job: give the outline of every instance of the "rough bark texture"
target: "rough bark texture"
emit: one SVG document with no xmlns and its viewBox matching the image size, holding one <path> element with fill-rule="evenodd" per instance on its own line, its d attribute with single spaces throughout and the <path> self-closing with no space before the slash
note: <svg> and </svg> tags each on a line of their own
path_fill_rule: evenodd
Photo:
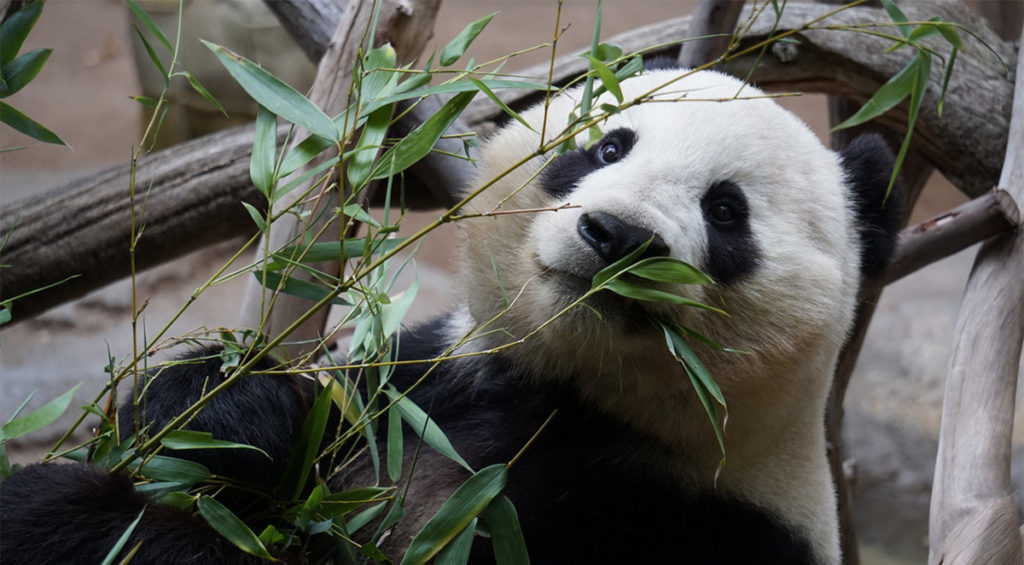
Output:
<svg viewBox="0 0 1024 565">
<path fill-rule="evenodd" d="M 5 264 L 17 260 L 21 267 L 0 269 L 0 285 L 6 298 L 81 273 L 77 280 L 17 302 L 14 323 L 127 275 L 128 221 L 107 214 L 102 217 L 103 232 L 75 218 L 88 216 L 88 208 L 102 202 L 111 210 L 127 211 L 127 167 L 120 168 L 47 192 L 37 199 L 0 211 L 0 229 L 20 226 L 3 252 Z M 155 265 L 250 228 L 237 201 L 259 202 L 261 198 L 248 182 L 248 148 L 237 139 L 225 147 L 226 134 L 218 134 L 143 158 L 139 187 L 155 179 L 148 201 L 147 226 L 139 256 L 140 268 Z M 989 190 L 998 178 L 999 165 L 988 165 L 1003 154 L 1012 86 L 993 57 L 970 43 L 970 51 L 958 60 L 942 120 L 936 119 L 929 97 L 917 131 L 927 156 L 949 151 L 939 167 L 955 169 L 958 162 L 968 162 L 967 168 L 952 177 L 964 191 L 977 196 Z M 783 88 L 809 88 L 866 95 L 886 73 L 893 73 L 903 62 L 886 62 L 876 41 L 862 34 L 835 31 L 830 36 L 833 46 L 841 36 L 843 45 L 829 48 L 820 33 L 801 38 L 797 62 L 782 65 L 769 53 L 757 77 L 764 86 Z M 629 50 L 682 37 L 690 27 L 690 18 L 685 17 L 642 28 L 609 39 Z M 965 14 L 957 3 L 926 3 L 930 15 L 966 21 L 1012 66 L 1011 47 L 985 31 L 979 20 Z M 483 132 L 504 114 L 483 96 L 472 104 L 463 118 L 472 128 Z M 586 70 L 586 62 L 571 54 L 558 60 L 555 78 L 559 83 Z M 824 7 L 787 4 L 787 21 L 803 21 L 823 12 Z M 855 21 L 884 21 L 885 17 L 879 10 L 854 9 L 845 18 Z M 505 90 L 498 94 L 518 107 L 535 99 L 536 93 Z M 189 206 L 182 206 L 172 187 L 187 183 Z M 69 206 L 71 192 L 79 197 L 79 207 L 57 211 L 57 206 Z M 547 76 L 547 65 L 525 71 L 531 76 Z M 42 242 L 59 251 L 59 259 L 43 252 Z M 174 234 L 168 244 L 151 237 L 157 233 Z M 961 140 L 960 132 L 989 132 Z M 865 86 L 856 86 L 860 77 L 875 77 Z M 846 66 L 840 53 L 848 53 L 853 64 Z M 449 194 L 458 189 L 450 185 L 441 188 Z M 754 31 L 764 28 L 768 22 L 755 24 Z M 952 112 L 966 106 L 969 111 Z"/>
<path fill-rule="evenodd" d="M 11 298 L 72 276 L 78 277 L 39 293 L 15 301 L 13 308 L 14 322 L 26 319 L 54 306 L 129 275 L 130 212 L 128 167 L 118 167 L 41 194 L 0 211 L 0 233 L 11 235 L 2 251 L 2 262 L 7 266 L 0 270 L 0 286 L 3 298 Z M 137 269 L 143 270 L 203 247 L 256 229 L 240 202 L 265 207 L 265 199 L 250 185 L 248 163 L 253 137 L 251 126 L 244 126 L 185 143 L 139 159 L 136 186 L 143 230 L 137 249 Z"/>
<path fill-rule="evenodd" d="M 265 4 L 273 11 L 283 26 L 311 61 L 318 62 L 324 54 L 340 19 L 348 6 L 337 0 L 265 0 Z"/>
<path fill-rule="evenodd" d="M 1013 501 L 1010 474 L 1014 406 L 1024 335 L 1024 230 L 986 242 L 979 252 L 967 285 L 954 335 L 954 347 L 944 393 L 943 411 L 930 512 L 929 564 L 1024 563 L 1020 515 Z M 1007 151 L 999 183 L 1019 204 L 1024 201 L 1024 74 L 1018 73 Z M 1020 52 L 1018 67 L 1024 63 L 1024 51 Z"/>
<path fill-rule="evenodd" d="M 948 88 L 942 117 L 935 112 L 941 85 L 940 62 L 932 64 L 933 75 L 915 131 L 917 149 L 962 191 L 975 198 L 994 187 L 1001 168 L 1012 96 L 1012 75 L 1016 57 L 1012 46 L 997 37 L 959 2 L 947 0 L 906 4 L 902 7 L 911 21 L 939 16 L 946 21 L 961 22 L 984 40 L 996 55 L 964 33 L 964 45 Z M 901 69 L 912 55 L 907 48 L 890 55 L 883 52 L 892 44 L 887 40 L 858 33 L 825 29 L 830 27 L 892 22 L 881 9 L 859 7 L 843 11 L 820 23 L 817 30 L 798 33 L 799 45 L 788 44 L 771 50 L 761 60 L 752 82 L 768 91 L 806 91 L 838 95 L 863 103 L 887 80 Z M 628 52 L 653 44 L 677 41 L 687 33 L 692 19 L 684 17 L 636 29 L 610 38 Z M 775 34 L 796 28 L 835 9 L 829 5 L 788 3 Z M 500 119 L 501 112 L 487 100 L 476 100 L 462 116 L 473 128 Z M 572 54 L 557 59 L 553 81 L 557 86 L 586 71 L 587 62 Z M 766 37 L 775 22 L 770 8 L 753 23 L 739 49 L 749 46 Z M 515 109 L 542 98 L 534 91 L 500 91 L 499 96 Z M 756 51 L 722 65 L 727 72 L 744 77 L 759 56 Z M 878 123 L 891 127 L 898 132 L 905 131 L 905 111 L 898 108 L 879 118 Z M 547 77 L 548 64 L 542 64 L 519 73 L 533 78 Z M 649 54 L 675 56 L 675 46 Z M 744 23 L 749 14 L 746 8 L 739 18 Z"/>
<path fill-rule="evenodd" d="M 691 22 L 688 38 L 703 37 L 699 39 L 693 39 L 681 45 L 677 61 L 683 67 L 691 68 L 700 66 L 713 60 L 723 54 L 728 46 L 744 4 L 744 0 L 701 0 L 691 15 Z"/>
<path fill-rule="evenodd" d="M 310 99 L 329 115 L 336 115 L 349 106 L 353 72 L 374 15 L 374 3 L 350 2 L 342 13 L 329 45 L 319 64 Z M 315 303 L 310 300 L 286 294 L 275 294 L 251 278 L 240 303 L 239 326 L 257 328 L 265 335 L 274 338 L 286 331 L 290 331 L 286 348 L 293 358 L 315 349 L 324 330 L 328 309 L 322 308 L 303 320 L 297 327 L 291 328 Z M 375 38 L 377 46 L 389 43 L 393 46 L 400 64 L 416 59 L 431 36 L 440 0 L 386 0 L 381 8 Z M 333 212 L 342 202 L 340 189 L 330 189 L 330 183 L 325 183 L 307 204 L 292 209 L 310 212 L 307 217 L 301 218 L 295 214 L 284 215 L 271 225 L 269 248 L 275 250 L 300 240 L 304 234 L 323 234 L 323 240 L 337 240 L 346 236 L 346 227 L 339 224 Z M 293 207 L 306 190 L 301 186 L 273 206 L 275 214 Z M 332 274 L 340 273 L 339 261 L 313 264 L 318 271 Z M 317 166 L 328 157 L 325 153 L 299 171 L 298 175 Z M 306 280 L 314 279 L 308 273 L 297 271 L 291 276 Z M 305 136 L 300 135 L 292 142 L 292 148 Z"/>
</svg>

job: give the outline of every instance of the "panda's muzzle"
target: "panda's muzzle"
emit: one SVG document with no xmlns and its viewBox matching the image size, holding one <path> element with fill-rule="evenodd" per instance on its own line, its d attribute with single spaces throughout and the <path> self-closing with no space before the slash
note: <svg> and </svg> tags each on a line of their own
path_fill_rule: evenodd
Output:
<svg viewBox="0 0 1024 565">
<path fill-rule="evenodd" d="M 577 230 L 581 238 L 596 252 L 599 257 L 609 264 L 627 255 L 645 243 L 651 241 L 642 257 L 668 256 L 670 250 L 661 237 L 648 229 L 627 223 L 612 214 L 601 212 L 592 212 L 581 215 L 577 223 Z"/>
</svg>

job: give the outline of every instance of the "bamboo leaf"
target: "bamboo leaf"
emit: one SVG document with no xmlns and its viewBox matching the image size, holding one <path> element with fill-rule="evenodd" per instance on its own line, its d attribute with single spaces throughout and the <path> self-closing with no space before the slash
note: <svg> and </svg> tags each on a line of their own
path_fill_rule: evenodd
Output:
<svg viewBox="0 0 1024 565">
<path fill-rule="evenodd" d="M 139 523 L 146 509 L 143 508 L 114 544 L 102 562 L 102 565 L 112 565 L 117 556 L 122 550 L 133 532 Z"/>
<path fill-rule="evenodd" d="M 515 507 L 511 501 L 503 494 L 499 494 L 489 504 L 483 516 L 491 534 L 491 539 L 496 565 L 528 565 L 530 561 L 522 530 Z"/>
<path fill-rule="evenodd" d="M 321 391 L 304 421 L 299 435 L 289 457 L 287 467 L 281 482 L 284 498 L 289 500 L 297 498 L 305 486 L 314 461 L 318 453 L 326 427 L 331 405 L 331 390 L 335 386 L 334 381 L 328 381 L 323 391 Z"/>
<path fill-rule="evenodd" d="M 718 403 L 725 407 L 726 403 L 723 395 L 719 387 L 699 358 L 680 333 L 669 326 L 663 324 L 663 328 L 670 343 L 670 347 L 677 359 L 686 364 L 692 369 L 695 375 Z"/>
<path fill-rule="evenodd" d="M 904 37 L 908 37 L 912 30 L 912 26 L 908 23 L 908 19 L 899 7 L 891 0 L 881 0 L 881 4 L 894 23 L 898 24 L 896 27 Z"/>
<path fill-rule="evenodd" d="M 69 145 L 53 132 L 16 109 L 3 102 L 0 102 L 0 122 L 5 123 L 16 130 L 37 140 L 42 142 L 67 146 Z"/>
<path fill-rule="evenodd" d="M 489 15 L 484 17 L 469 24 L 452 39 L 442 50 L 440 54 L 439 60 L 440 66 L 449 66 L 455 62 L 461 57 L 472 42 L 482 31 L 491 20 L 498 12 L 494 12 Z"/>
<path fill-rule="evenodd" d="M 262 105 L 258 105 L 254 134 L 253 147 L 250 162 L 250 177 L 255 187 L 267 198 L 271 198 L 275 182 L 274 172 L 276 157 L 276 116 Z"/>
<path fill-rule="evenodd" d="M 36 49 L 25 54 L 8 63 L 4 64 L 0 76 L 4 76 L 5 82 L 4 88 L 0 88 L 0 98 L 11 96 L 20 90 L 36 77 L 50 56 L 52 49 Z"/>
<path fill-rule="evenodd" d="M 434 565 L 466 565 L 469 561 L 476 525 L 479 518 L 474 518 L 463 530 L 456 535 L 454 539 L 443 548 L 437 555 L 434 561 Z"/>
<path fill-rule="evenodd" d="M 169 75 L 164 65 L 149 42 L 142 33 L 136 26 L 133 26 L 147 53 L 151 60 L 159 71 L 164 84 L 165 90 L 169 85 Z"/>
<path fill-rule="evenodd" d="M 604 286 L 605 289 L 625 297 L 638 300 L 665 303 L 669 303 L 695 307 L 725 315 L 727 313 L 718 308 L 711 306 L 680 296 L 667 292 L 637 285 L 621 280 L 614 280 L 607 282 Z"/>
<path fill-rule="evenodd" d="M 532 131 L 536 131 L 533 127 L 524 120 L 518 113 L 513 110 L 503 101 L 482 81 L 473 77 L 469 77 L 470 79 L 477 87 L 481 91 L 486 95 L 507 115 L 511 117 Z"/>
<path fill-rule="evenodd" d="M 357 191 L 365 185 L 372 169 L 373 163 L 384 141 L 391 118 L 392 110 L 391 106 L 384 106 L 370 114 L 361 134 L 360 139 L 348 162 L 346 173 L 350 186 Z"/>
<path fill-rule="evenodd" d="M 38 20 L 44 6 L 44 2 L 36 0 L 10 15 L 0 26 L 0 65 L 5 65 L 15 59 L 27 36 Z"/>
<path fill-rule="evenodd" d="M 402 421 L 400 412 L 397 410 L 388 410 L 388 434 L 387 457 L 387 469 L 388 475 L 393 483 L 397 483 L 401 476 L 403 459 L 403 446 Z"/>
<path fill-rule="evenodd" d="M 334 122 L 319 108 L 304 96 L 251 61 L 223 47 L 207 41 L 203 41 L 243 89 L 255 100 L 267 108 L 272 113 L 298 125 L 321 137 L 335 141 L 340 141 L 338 129 Z"/>
<path fill-rule="evenodd" d="M 0 443 L 21 437 L 27 434 L 45 427 L 56 421 L 68 408 L 75 394 L 82 384 L 79 383 L 66 392 L 30 413 L 12 420 L 0 427 Z"/>
<path fill-rule="evenodd" d="M 619 103 L 623 103 L 623 96 L 619 82 L 614 73 L 602 62 L 592 55 L 587 56 L 593 69 L 597 74 L 601 81 L 604 88 L 610 92 L 616 98 Z"/>
<path fill-rule="evenodd" d="M 140 96 L 131 96 L 130 98 L 146 107 L 153 108 L 157 108 L 157 100 L 150 97 L 144 96 L 138 95 Z"/>
<path fill-rule="evenodd" d="M 379 179 L 398 174 L 427 155 L 437 141 L 465 108 L 477 93 L 472 91 L 458 94 L 452 98 L 439 110 L 391 148 L 380 158 L 370 179 Z"/>
<path fill-rule="evenodd" d="M 397 409 L 413 431 L 434 449 L 469 471 L 473 472 L 472 468 L 456 451 L 439 426 L 418 406 L 412 401 L 389 386 L 384 391 L 394 404 L 391 409 Z"/>
<path fill-rule="evenodd" d="M 366 238 L 348 238 L 344 242 L 336 241 L 317 242 L 310 245 L 284 247 L 271 255 L 271 261 L 268 265 L 268 270 L 277 271 L 296 261 L 301 256 L 301 263 L 314 263 L 326 261 L 343 260 L 363 257 L 367 252 Z M 370 251 L 371 255 L 385 253 L 396 247 L 405 241 L 405 238 L 374 239 Z"/>
<path fill-rule="evenodd" d="M 623 257 L 602 269 L 592 278 L 592 290 L 602 286 L 608 281 L 623 274 L 627 271 L 627 267 L 631 266 L 646 250 L 650 243 L 650 239 Z"/>
<path fill-rule="evenodd" d="M 174 52 L 169 40 L 163 32 L 146 12 L 138 4 L 136 0 L 125 0 L 131 10 L 153 36 L 166 48 L 168 52 Z"/>
<path fill-rule="evenodd" d="M 254 271 L 254 275 L 266 288 L 313 301 L 319 301 L 331 293 L 332 289 L 294 277 L 290 277 L 282 283 L 283 276 L 279 273 Z M 329 303 L 350 306 L 350 302 L 339 296 L 335 296 Z"/>
<path fill-rule="evenodd" d="M 266 227 L 266 222 L 261 212 L 252 205 L 243 201 L 241 202 L 260 231 L 264 231 Z"/>
<path fill-rule="evenodd" d="M 915 57 L 896 75 L 891 78 L 852 116 L 840 124 L 834 127 L 833 130 L 839 130 L 859 125 L 881 115 L 898 104 L 910 95 L 918 78 L 920 70 L 920 57 Z"/>
<path fill-rule="evenodd" d="M 219 102 L 192 74 L 187 71 L 180 71 L 175 74 L 185 76 L 192 88 L 226 117 L 228 116 L 227 112 Z"/>
<path fill-rule="evenodd" d="M 155 455 L 148 460 L 138 470 L 138 462 L 133 463 L 132 467 L 140 472 L 143 476 L 157 480 L 189 486 L 206 480 L 210 475 L 208 468 L 201 464 L 192 461 L 159 455 Z"/>
<path fill-rule="evenodd" d="M 631 274 L 649 280 L 681 284 L 708 284 L 713 282 L 711 278 L 694 267 L 677 259 L 666 257 L 653 257 L 640 261 L 627 270 Z"/>
<path fill-rule="evenodd" d="M 488 504 L 491 500 L 501 492 L 507 482 L 507 467 L 503 464 L 497 464 L 485 468 L 475 474 L 459 487 L 413 539 L 401 562 L 402 565 L 418 565 L 426 562 L 435 555 L 468 525 Z"/>
<path fill-rule="evenodd" d="M 200 513 L 209 525 L 239 548 L 248 553 L 272 561 L 277 561 L 269 553 L 264 545 L 246 524 L 227 508 L 219 502 L 209 496 L 201 496 L 196 503 Z"/>
<path fill-rule="evenodd" d="M 174 430 L 161 439 L 161 444 L 167 448 L 176 450 L 187 449 L 248 449 L 257 451 L 267 457 L 271 457 L 266 452 L 259 448 L 251 445 L 215 439 L 212 437 L 212 433 L 192 430 Z"/>
</svg>

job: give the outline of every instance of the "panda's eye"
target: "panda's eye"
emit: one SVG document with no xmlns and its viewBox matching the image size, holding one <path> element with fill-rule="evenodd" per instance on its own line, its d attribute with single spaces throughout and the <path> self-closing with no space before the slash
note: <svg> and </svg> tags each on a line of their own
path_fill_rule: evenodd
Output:
<svg viewBox="0 0 1024 565">
<path fill-rule="evenodd" d="M 597 148 L 596 155 L 600 163 L 606 165 L 614 163 L 621 159 L 623 151 L 618 141 L 613 139 L 607 139 L 602 141 Z"/>
<path fill-rule="evenodd" d="M 708 216 L 715 222 L 719 224 L 730 224 L 737 218 L 737 211 L 734 206 L 727 202 L 720 202 L 713 203 L 707 210 Z"/>
</svg>

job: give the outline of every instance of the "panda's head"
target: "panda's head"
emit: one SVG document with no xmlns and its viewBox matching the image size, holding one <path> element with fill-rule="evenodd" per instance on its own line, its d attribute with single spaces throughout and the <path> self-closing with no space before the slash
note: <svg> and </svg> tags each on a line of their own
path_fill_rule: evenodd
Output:
<svg viewBox="0 0 1024 565">
<path fill-rule="evenodd" d="M 745 351 L 744 368 L 781 366 L 812 350 L 833 358 L 849 328 L 862 274 L 874 274 L 884 266 L 892 247 L 895 212 L 882 213 L 893 156 L 878 137 L 861 138 L 843 157 L 824 147 L 806 125 L 759 90 L 718 72 L 698 72 L 678 80 L 681 70 L 657 70 L 622 82 L 624 100 L 643 100 L 598 124 L 604 138 L 588 146 L 587 131 L 576 136 L 577 149 L 558 156 L 540 170 L 553 153 L 537 156 L 518 168 L 515 164 L 539 149 L 541 130 L 549 140 L 564 127 L 582 92 L 573 89 L 521 115 L 533 130 L 515 122 L 494 135 L 481 151 L 479 183 L 500 179 L 469 205 L 474 213 L 546 210 L 493 215 L 463 222 L 464 246 L 463 285 L 475 323 L 483 323 L 509 309 L 488 327 L 491 344 L 522 337 L 543 324 L 587 290 L 594 273 L 650 239 L 648 254 L 669 255 L 698 267 L 716 281 L 710 286 L 655 285 L 728 311 L 728 317 L 693 308 L 627 300 L 606 292 L 561 316 L 513 356 L 536 375 L 587 375 L 633 368 L 642 373 L 668 359 L 663 334 L 647 321 L 651 315 L 673 319 L 727 346 Z M 736 369 L 723 365 L 724 387 Z M 607 93 L 598 103 L 615 101 Z"/>
</svg>

